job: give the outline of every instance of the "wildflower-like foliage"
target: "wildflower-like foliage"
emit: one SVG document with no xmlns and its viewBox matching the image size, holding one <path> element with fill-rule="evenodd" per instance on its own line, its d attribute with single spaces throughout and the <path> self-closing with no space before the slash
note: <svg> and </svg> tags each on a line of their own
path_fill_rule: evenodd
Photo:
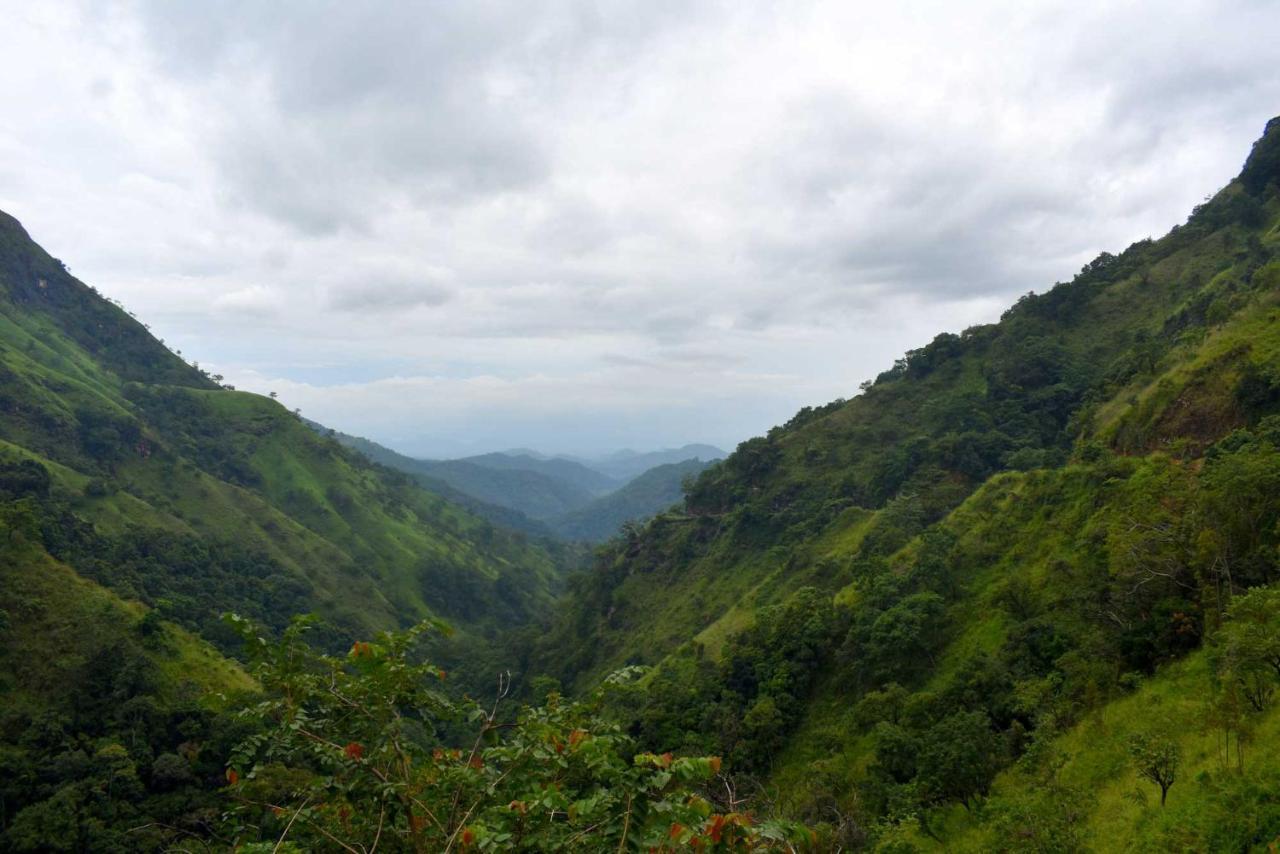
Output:
<svg viewBox="0 0 1280 854">
<path fill-rule="evenodd" d="M 239 713 L 258 727 L 232 754 L 227 770 L 235 834 L 249 852 L 257 848 L 360 851 L 672 851 L 792 851 L 814 845 L 812 833 L 798 826 L 756 822 L 744 812 L 721 813 L 696 789 L 720 772 L 720 759 L 637 753 L 633 741 L 600 715 L 603 697 L 611 686 L 634 677 L 632 670 L 615 674 L 588 702 L 569 702 L 552 693 L 542 705 L 507 713 L 502 702 L 509 685 L 500 679 L 497 699 L 487 708 L 472 700 L 452 701 L 439 689 L 445 672 L 415 656 L 416 641 L 430 631 L 448 631 L 443 624 L 428 620 L 405 632 L 383 634 L 377 642 L 357 642 L 342 658 L 323 654 L 305 643 L 312 618 L 297 618 L 276 643 L 263 639 L 243 618 L 230 618 L 245 638 L 264 696 Z M 462 731 L 472 732 L 461 745 L 450 742 Z"/>
</svg>

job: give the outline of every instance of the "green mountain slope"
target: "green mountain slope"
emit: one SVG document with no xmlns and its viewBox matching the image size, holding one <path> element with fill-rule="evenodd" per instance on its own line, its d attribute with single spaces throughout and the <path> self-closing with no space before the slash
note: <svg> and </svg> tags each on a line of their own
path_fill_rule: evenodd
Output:
<svg viewBox="0 0 1280 854">
<path fill-rule="evenodd" d="M 544 537 L 552 532 L 546 521 L 591 503 L 596 494 L 617 488 L 614 481 L 577 463 L 566 460 L 539 459 L 533 456 L 495 453 L 454 460 L 427 460 L 411 458 L 364 438 L 329 430 L 309 421 L 314 429 L 359 452 L 372 461 L 409 475 L 422 487 L 470 510 L 477 515 L 510 529 Z"/>
<path fill-rule="evenodd" d="M 505 528 L 538 537 L 550 537 L 553 533 L 548 526 L 512 508 L 486 502 L 467 493 L 430 473 L 431 462 L 406 456 L 368 439 L 343 433 L 303 418 L 305 424 L 322 435 L 332 437 L 346 447 L 353 449 L 377 464 L 409 475 L 419 486 L 444 498 L 453 504 L 463 507 L 473 514 Z"/>
<path fill-rule="evenodd" d="M 463 458 L 458 461 L 497 471 L 524 471 L 535 472 L 560 482 L 566 483 L 590 495 L 600 495 L 618 488 L 621 484 L 621 480 L 602 473 L 574 460 L 559 458 L 542 458 L 526 455 L 499 453 L 490 453 Z"/>
<path fill-rule="evenodd" d="M 548 609 L 559 585 L 561 555 L 495 526 L 312 430 L 272 400 L 223 388 L 155 340 L 139 322 L 77 280 L 32 242 L 16 220 L 0 213 L 0 695 L 0 846 L 8 850 L 165 850 L 218 836 L 225 762 L 246 730 L 223 710 L 225 697 L 254 687 L 246 675 L 217 651 L 239 647 L 218 616 L 231 609 L 276 629 L 298 612 L 317 611 L 325 621 L 319 639 L 331 646 L 433 615 L 446 617 L 461 631 L 439 654 L 446 661 L 485 657 L 488 636 Z"/>
<path fill-rule="evenodd" d="M 1240 176 L 1165 237 L 1099 257 L 1070 282 L 1018 301 L 998 323 L 940 336 L 902 359 L 854 399 L 807 410 L 704 472 L 687 496 L 685 513 L 663 515 L 602 553 L 593 571 L 573 580 L 567 605 L 530 656 L 529 667 L 582 687 L 622 663 L 658 664 L 628 715 L 653 750 L 723 751 L 734 769 L 774 785 L 775 809 L 833 825 L 850 848 L 894 840 L 928 848 L 971 837 L 976 850 L 1081 850 L 1122 837 L 1150 845 L 1160 805 L 1118 809 L 1114 796 L 1071 806 L 1100 834 L 1089 841 L 1036 848 L 1029 840 L 1053 819 L 1048 783 L 1016 804 L 1016 774 L 1052 774 L 1047 744 L 1075 744 L 1079 762 L 1128 786 L 1134 765 L 1125 741 L 1139 720 L 1095 740 L 1075 735 L 1096 716 L 1127 715 L 1135 687 L 1158 694 L 1179 681 L 1178 662 L 1229 635 L 1231 602 L 1250 587 L 1279 582 L 1280 467 L 1276 415 L 1280 400 L 1280 123 L 1271 121 Z M 1204 834 L 1238 831 L 1222 798 L 1241 797 L 1240 821 L 1264 816 L 1250 845 L 1280 835 L 1280 824 L 1259 799 L 1276 768 L 1262 765 L 1253 777 L 1203 778 L 1196 803 L 1222 820 Z M 1199 684 L 1196 712 L 1204 720 L 1247 663 L 1217 661 Z M 1270 705 L 1241 716 L 1252 729 L 1270 727 Z M 1149 744 L 1169 737 L 1146 728 Z"/>
<path fill-rule="evenodd" d="M 237 736 L 235 726 L 221 714 L 226 698 L 253 687 L 249 677 L 205 642 L 162 620 L 137 602 L 126 602 L 47 554 L 36 499 L 41 483 L 33 467 L 24 473 L 7 470 L 0 486 L 0 697 L 0 845 L 12 851 L 85 850 L 163 850 L 194 834 L 209 834 L 220 809 L 211 782 L 222 778 L 225 757 Z"/>
<path fill-rule="evenodd" d="M 595 499 L 590 503 L 555 519 L 551 523 L 555 531 L 566 539 L 593 542 L 602 542 L 617 534 L 626 522 L 643 522 L 660 512 L 683 502 L 683 485 L 686 479 L 694 477 L 709 465 L 697 459 L 689 459 L 682 462 L 656 466 L 631 480 L 618 490 Z"/>
<path fill-rule="evenodd" d="M 233 608 L 278 622 L 297 610 L 317 609 L 346 631 L 364 631 L 436 614 L 467 623 L 495 625 L 522 619 L 550 602 L 559 572 L 546 551 L 515 538 L 313 432 L 273 400 L 221 388 L 152 338 L 140 324 L 81 283 L 31 241 L 16 220 L 0 218 L 0 441 L 9 460 L 30 459 L 42 465 L 56 483 L 58 528 L 73 532 L 50 544 L 50 553 L 128 596 L 137 597 L 193 629 L 210 629 L 217 611 Z M 204 576 L 206 584 L 185 589 L 191 576 Z"/>
<path fill-rule="evenodd" d="M 544 521 L 590 503 L 594 493 L 574 483 L 537 471 L 520 468 L 497 468 L 461 459 L 429 462 L 426 472 L 427 476 L 437 479 L 460 491 L 486 503 L 510 509 L 536 520 Z"/>
</svg>

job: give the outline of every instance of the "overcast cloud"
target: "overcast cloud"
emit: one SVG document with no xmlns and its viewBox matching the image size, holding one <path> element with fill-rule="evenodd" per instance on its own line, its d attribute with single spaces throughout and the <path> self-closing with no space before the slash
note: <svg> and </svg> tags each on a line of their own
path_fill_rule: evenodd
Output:
<svg viewBox="0 0 1280 854">
<path fill-rule="evenodd" d="M 1095 254 L 1163 233 L 1232 177 L 1280 100 L 1275 51 L 1280 5 L 1269 2 L 935 4 L 606 2 L 313 3 L 0 3 L 0 205 L 82 278 L 124 302 L 172 345 L 244 389 L 271 391 L 316 420 L 420 455 L 450 455 L 521 446 L 574 453 L 708 441 L 727 447 L 788 418 L 799 407 L 843 396 L 934 334 L 992 320 L 1018 295 L 1068 278 Z"/>
</svg>

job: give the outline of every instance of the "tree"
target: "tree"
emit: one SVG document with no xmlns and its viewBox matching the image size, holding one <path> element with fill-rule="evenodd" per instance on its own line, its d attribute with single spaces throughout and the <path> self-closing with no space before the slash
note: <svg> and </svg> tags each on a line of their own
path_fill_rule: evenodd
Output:
<svg viewBox="0 0 1280 854">
<path fill-rule="evenodd" d="M 877 675 L 881 684 L 900 678 L 909 680 L 932 664 L 936 653 L 943 640 L 945 604 L 941 596 L 930 592 L 911 594 L 881 613 L 869 627 L 860 657 Z"/>
<path fill-rule="evenodd" d="M 1271 670 L 1274 677 L 1280 680 L 1280 589 L 1257 587 L 1234 599 L 1229 608 L 1229 618 L 1222 628 L 1221 639 L 1224 647 L 1234 648 L 1240 656 Z"/>
<path fill-rule="evenodd" d="M 1159 786 L 1161 791 L 1161 807 L 1165 805 L 1168 792 L 1175 781 L 1181 758 L 1180 746 L 1170 739 L 1159 735 L 1136 734 L 1130 737 L 1129 748 L 1134 764 L 1140 776 Z"/>
<path fill-rule="evenodd" d="M 1001 744 L 985 712 L 973 711 L 953 714 L 933 726 L 924 734 L 918 759 L 919 769 L 918 777 L 933 800 L 958 802 L 969 810 L 988 793 L 1001 762 Z"/>
</svg>

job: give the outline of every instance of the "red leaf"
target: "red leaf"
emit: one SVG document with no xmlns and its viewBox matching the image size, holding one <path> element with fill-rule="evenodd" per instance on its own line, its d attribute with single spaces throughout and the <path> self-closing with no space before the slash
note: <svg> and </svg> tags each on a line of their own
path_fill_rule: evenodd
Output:
<svg viewBox="0 0 1280 854">
<path fill-rule="evenodd" d="M 343 750 L 345 756 L 353 761 L 359 761 L 363 756 L 364 749 L 362 744 L 356 742 L 352 742 L 347 744 Z"/>
</svg>

